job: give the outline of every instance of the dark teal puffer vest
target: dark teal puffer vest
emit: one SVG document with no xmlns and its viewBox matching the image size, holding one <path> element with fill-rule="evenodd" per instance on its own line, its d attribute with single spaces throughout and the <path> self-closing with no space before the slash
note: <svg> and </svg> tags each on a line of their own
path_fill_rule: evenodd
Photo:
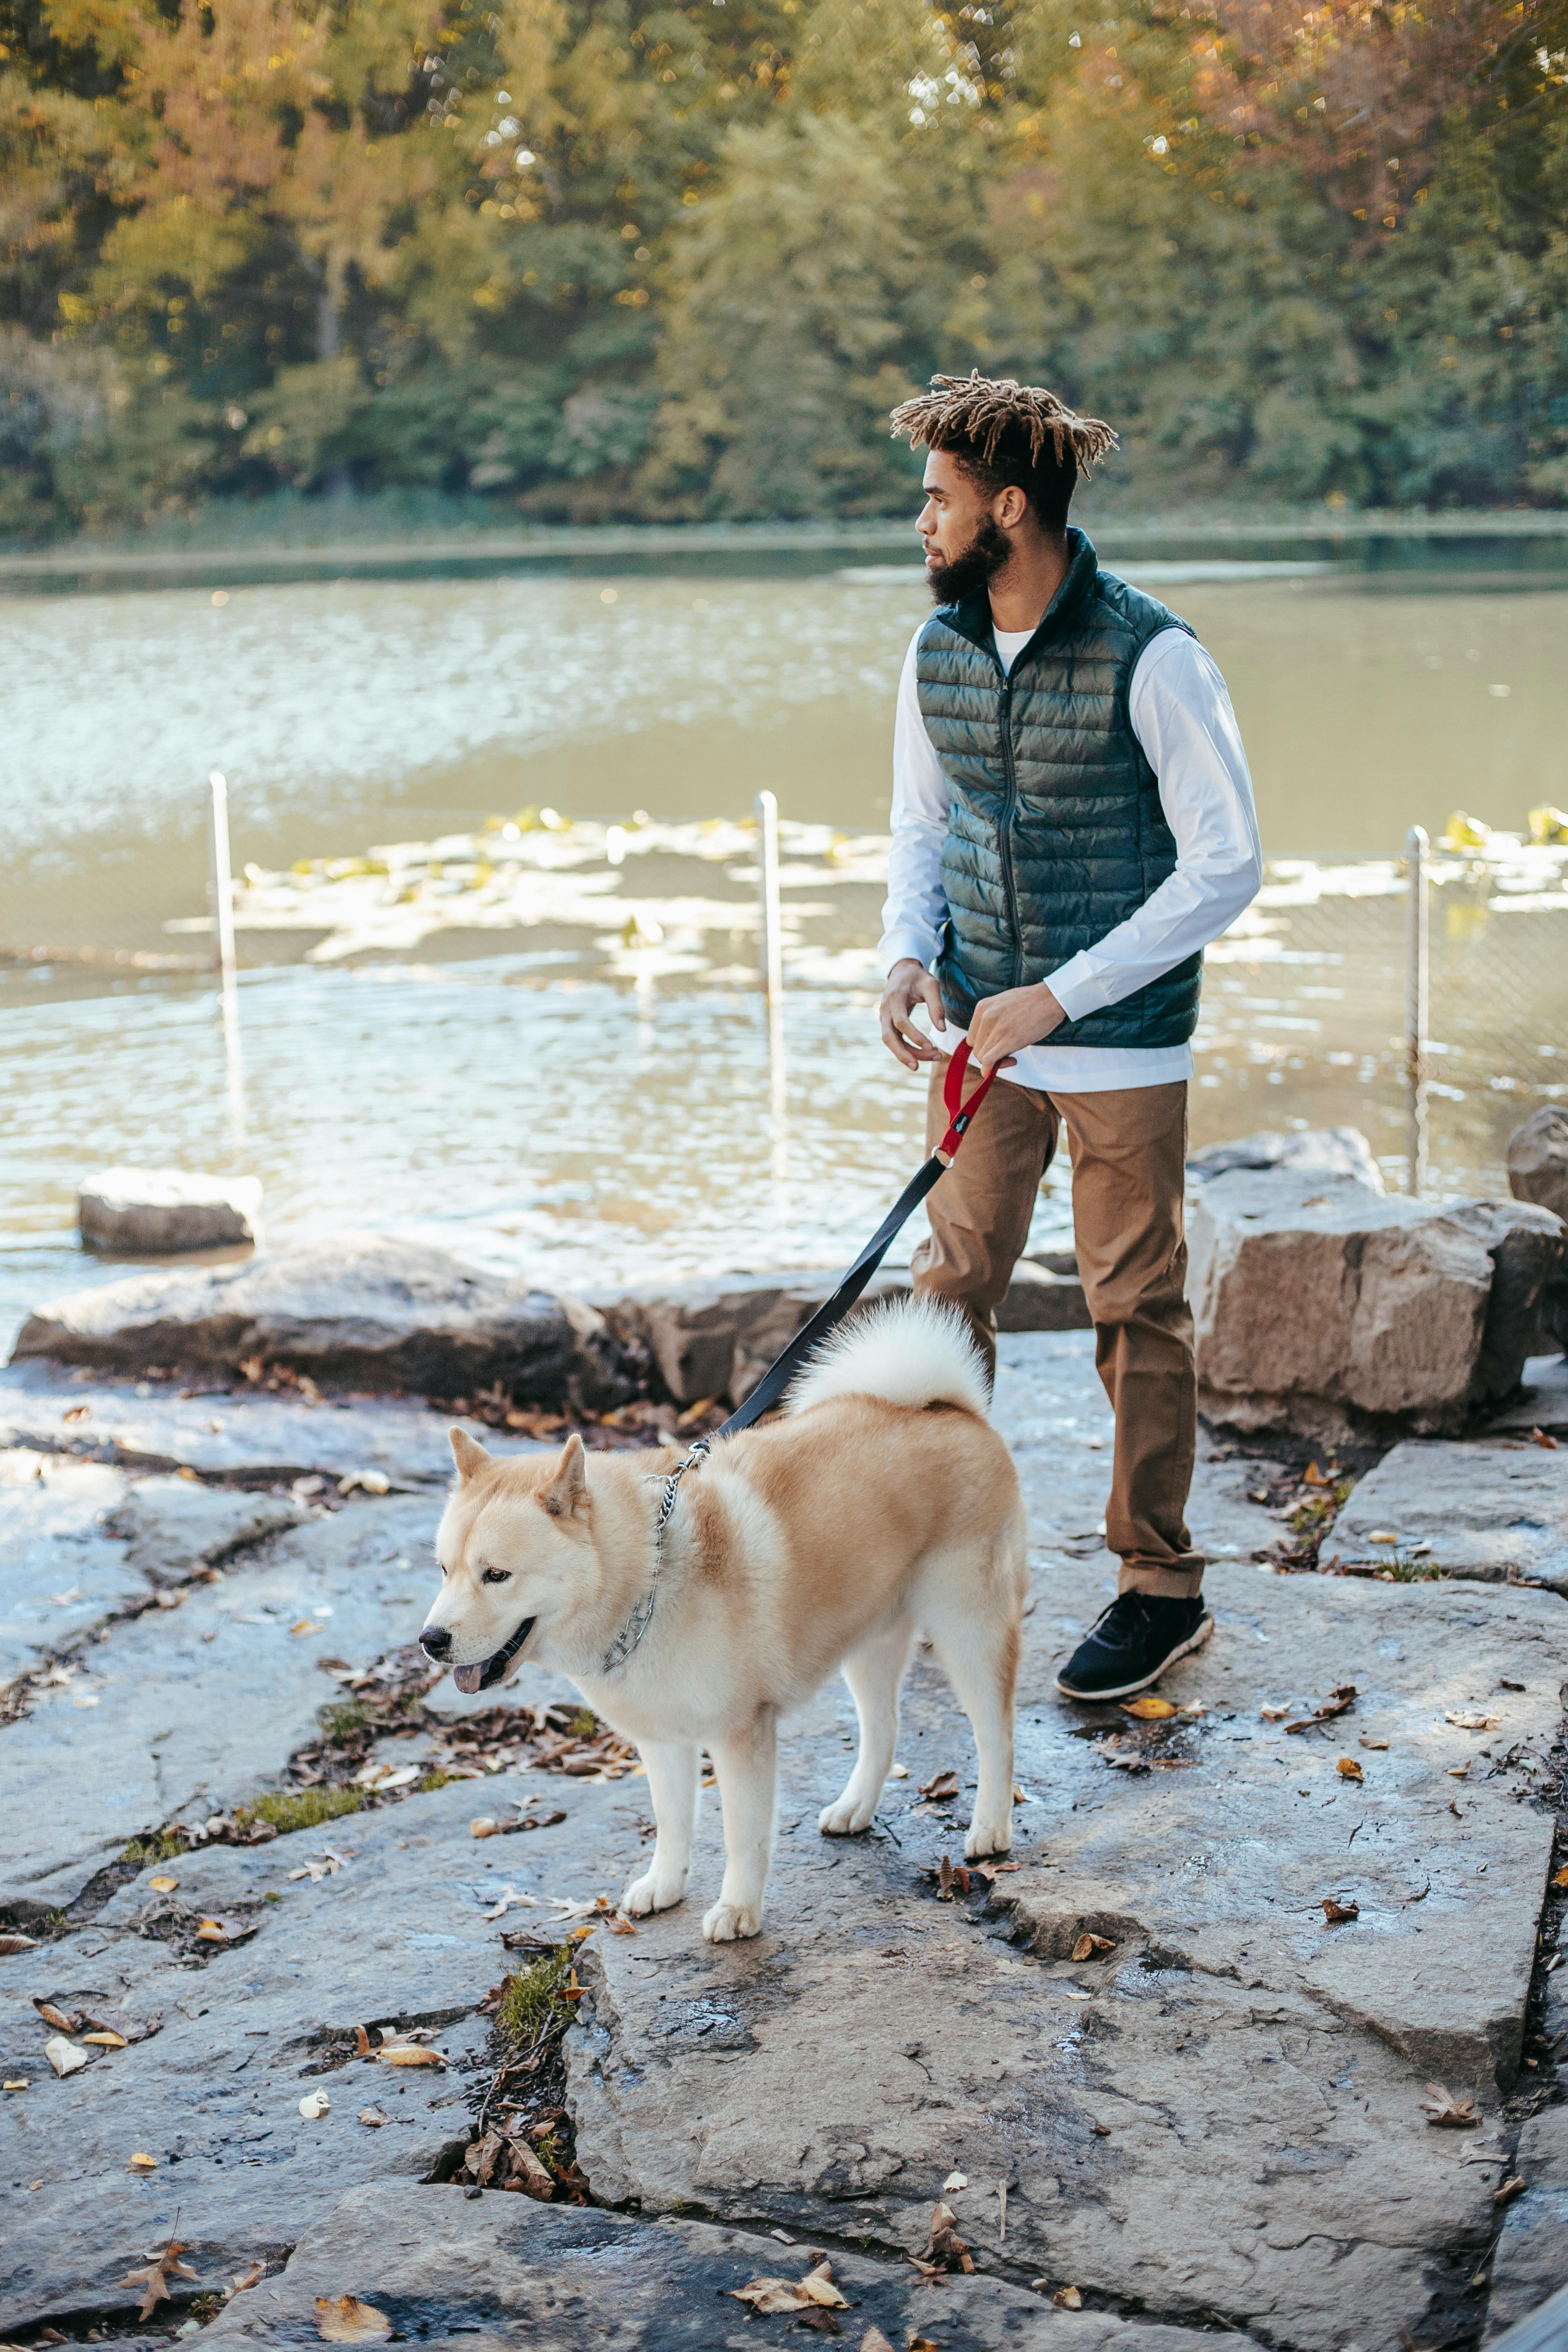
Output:
<svg viewBox="0 0 1568 2352">
<path fill-rule="evenodd" d="M 936 612 L 921 634 L 917 654 L 920 709 L 952 793 L 942 871 L 950 916 L 937 973 L 947 1009 L 965 1024 L 978 999 L 1040 980 L 1129 917 L 1174 869 L 1176 853 L 1152 767 L 1129 722 L 1128 691 L 1139 654 L 1156 634 L 1188 625 L 1155 601 L 1100 569 L 1090 541 L 1069 529 L 1069 570 L 1037 630 L 1005 680 L 997 659 L 986 589 Z M 1202 959 L 1194 955 L 1118 1004 L 1058 1026 L 1042 1046 L 1161 1047 L 1183 1045 L 1196 1027 Z"/>
</svg>

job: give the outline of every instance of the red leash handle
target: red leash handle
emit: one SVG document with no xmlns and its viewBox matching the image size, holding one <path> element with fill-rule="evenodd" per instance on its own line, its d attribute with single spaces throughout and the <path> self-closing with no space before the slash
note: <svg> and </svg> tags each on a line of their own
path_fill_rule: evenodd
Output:
<svg viewBox="0 0 1568 2352">
<path fill-rule="evenodd" d="M 962 1040 L 950 1060 L 944 1082 L 944 1104 L 950 1121 L 946 1133 L 935 1149 L 949 1160 L 955 1155 L 963 1136 L 999 1073 L 995 1067 L 985 1076 L 965 1101 L 963 1097 L 963 1077 L 971 1057 L 968 1038 Z"/>
</svg>

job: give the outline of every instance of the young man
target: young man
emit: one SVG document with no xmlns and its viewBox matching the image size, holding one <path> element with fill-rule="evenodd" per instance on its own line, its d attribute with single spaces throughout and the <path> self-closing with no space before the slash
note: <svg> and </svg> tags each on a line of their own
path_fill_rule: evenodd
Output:
<svg viewBox="0 0 1568 2352">
<path fill-rule="evenodd" d="M 1259 887 L 1261 856 L 1247 767 L 1223 677 L 1184 621 L 1098 564 L 1093 545 L 1066 520 L 1077 478 L 1116 442 L 1108 425 L 1075 415 L 1049 391 L 980 378 L 935 377 L 931 393 L 894 411 L 893 430 L 928 451 L 919 528 L 937 611 L 910 643 L 899 690 L 881 1034 L 907 1067 L 932 1063 L 928 1140 L 942 1133 L 942 1064 L 965 1034 L 980 1070 L 1003 1073 L 930 1202 L 930 1236 L 914 1252 L 914 1288 L 959 1306 L 994 1368 L 995 1313 L 1026 1240 L 1038 1188 L 1064 1126 L 1069 1141 L 1077 1259 L 1096 1334 L 1097 1366 L 1117 1419 L 1106 1543 L 1121 1559 L 1118 1593 L 1057 1679 L 1068 1696 L 1108 1699 L 1143 1688 L 1213 1629 L 1184 1515 L 1195 1450 L 1195 1387 L 1184 1225 L 1186 1102 L 1204 948 L 1241 913 Z"/>
</svg>

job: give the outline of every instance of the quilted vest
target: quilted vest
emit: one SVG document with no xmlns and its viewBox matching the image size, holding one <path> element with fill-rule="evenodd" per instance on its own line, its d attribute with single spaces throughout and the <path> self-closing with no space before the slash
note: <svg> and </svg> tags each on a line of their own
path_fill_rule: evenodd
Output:
<svg viewBox="0 0 1568 2352">
<path fill-rule="evenodd" d="M 986 588 L 938 610 L 921 631 L 916 653 L 920 710 L 952 794 L 942 868 L 949 917 L 936 971 L 947 1010 L 965 1024 L 978 999 L 1042 980 L 1075 953 L 1092 946 L 1141 906 L 1175 868 L 1176 846 L 1161 805 L 1155 774 L 1130 723 L 1127 696 L 1142 649 L 1161 631 L 1189 626 L 1155 600 L 1100 568 L 1093 545 L 1079 530 L 1068 529 L 1069 568 L 1041 623 L 1005 678 L 997 657 Z M 1116 1004 L 1060 1024 L 1041 1045 L 1044 1052 L 1063 1045 L 1161 1047 L 1183 1045 L 1196 1027 L 1202 959 L 1195 954 Z"/>
</svg>

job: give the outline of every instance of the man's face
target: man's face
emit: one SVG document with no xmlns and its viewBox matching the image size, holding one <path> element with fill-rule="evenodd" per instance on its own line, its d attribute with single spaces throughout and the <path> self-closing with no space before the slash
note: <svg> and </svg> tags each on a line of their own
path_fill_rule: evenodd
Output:
<svg viewBox="0 0 1568 2352">
<path fill-rule="evenodd" d="M 994 576 L 1014 553 L 1013 541 L 995 520 L 994 510 L 999 499 L 986 495 L 970 473 L 947 451 L 929 453 L 922 480 L 927 498 L 917 522 L 925 556 L 927 581 L 938 604 L 952 603 Z"/>
</svg>

